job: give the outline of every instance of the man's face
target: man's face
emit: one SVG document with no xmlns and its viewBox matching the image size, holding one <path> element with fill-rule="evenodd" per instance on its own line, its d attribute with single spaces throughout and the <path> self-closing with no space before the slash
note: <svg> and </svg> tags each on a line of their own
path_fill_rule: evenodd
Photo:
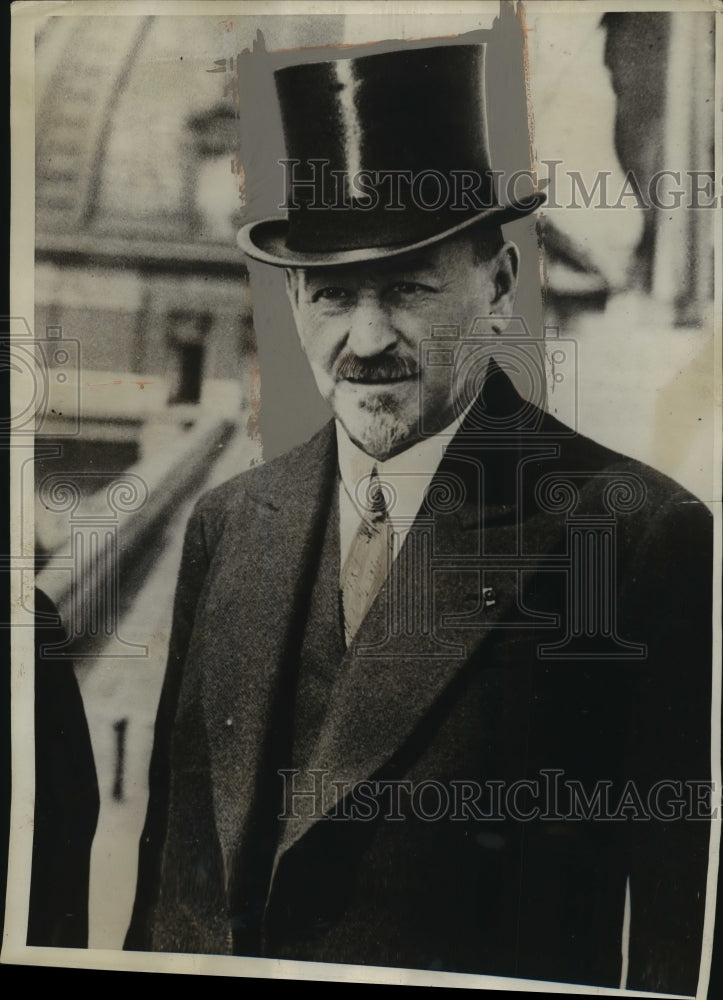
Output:
<svg viewBox="0 0 723 1000">
<path fill-rule="evenodd" d="M 457 417 L 464 387 L 456 384 L 451 365 L 425 364 L 420 345 L 431 337 L 434 327 L 458 327 L 463 339 L 476 319 L 483 318 L 486 331 L 501 330 L 513 307 L 518 257 L 514 244 L 505 244 L 496 254 L 476 254 L 472 235 L 464 234 L 416 252 L 378 261 L 342 266 L 287 270 L 287 287 L 300 339 L 319 389 L 352 440 L 369 455 L 383 461 L 424 437 L 442 430 Z"/>
</svg>

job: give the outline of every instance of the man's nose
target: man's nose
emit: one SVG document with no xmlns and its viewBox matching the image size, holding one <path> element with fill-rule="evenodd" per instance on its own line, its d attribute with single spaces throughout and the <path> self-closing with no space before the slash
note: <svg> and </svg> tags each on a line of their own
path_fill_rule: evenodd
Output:
<svg viewBox="0 0 723 1000">
<path fill-rule="evenodd" d="M 347 346 L 359 357 L 371 357 L 381 353 L 395 344 L 398 338 L 397 332 L 391 322 L 388 312 L 376 294 L 372 292 L 363 292 L 359 297 L 353 312 L 349 329 Z"/>
</svg>

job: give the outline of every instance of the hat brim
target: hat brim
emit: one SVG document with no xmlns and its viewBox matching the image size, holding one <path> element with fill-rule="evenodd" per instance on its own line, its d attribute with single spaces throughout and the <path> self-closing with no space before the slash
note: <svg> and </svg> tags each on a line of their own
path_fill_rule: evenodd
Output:
<svg viewBox="0 0 723 1000">
<path fill-rule="evenodd" d="M 269 218 L 245 225 L 238 233 L 237 244 L 249 257 L 277 267 L 297 268 L 330 266 L 383 259 L 418 250 L 437 243 L 457 233 L 482 223 L 501 225 L 529 215 L 544 203 L 546 196 L 543 192 L 537 192 L 508 205 L 494 207 L 469 218 L 452 227 L 416 242 L 328 252 L 307 253 L 290 250 L 286 245 L 288 222 L 286 218 Z"/>
</svg>

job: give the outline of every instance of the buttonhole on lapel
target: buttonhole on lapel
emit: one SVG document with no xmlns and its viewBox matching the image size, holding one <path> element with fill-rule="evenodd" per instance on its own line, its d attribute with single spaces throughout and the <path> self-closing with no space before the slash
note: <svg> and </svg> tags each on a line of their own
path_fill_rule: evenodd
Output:
<svg viewBox="0 0 723 1000">
<path fill-rule="evenodd" d="M 481 605 L 479 595 L 476 591 L 466 593 L 464 597 L 464 603 L 484 608 L 493 607 L 496 603 L 496 594 L 494 588 L 490 587 L 483 587 L 481 595 Z"/>
<path fill-rule="evenodd" d="M 496 596 L 494 588 L 490 587 L 483 587 L 482 590 L 483 607 L 490 607 L 495 605 L 496 601 Z"/>
</svg>

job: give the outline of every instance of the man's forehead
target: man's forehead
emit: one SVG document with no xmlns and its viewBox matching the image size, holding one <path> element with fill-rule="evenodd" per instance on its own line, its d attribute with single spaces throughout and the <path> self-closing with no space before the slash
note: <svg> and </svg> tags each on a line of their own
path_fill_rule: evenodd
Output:
<svg viewBox="0 0 723 1000">
<path fill-rule="evenodd" d="M 471 240 L 466 239 L 445 240 L 423 249 L 376 260 L 329 266 L 302 268 L 298 270 L 303 280 L 309 283 L 326 282 L 330 279 L 377 277 L 442 270 L 457 262 L 461 255 L 472 253 Z"/>
</svg>

